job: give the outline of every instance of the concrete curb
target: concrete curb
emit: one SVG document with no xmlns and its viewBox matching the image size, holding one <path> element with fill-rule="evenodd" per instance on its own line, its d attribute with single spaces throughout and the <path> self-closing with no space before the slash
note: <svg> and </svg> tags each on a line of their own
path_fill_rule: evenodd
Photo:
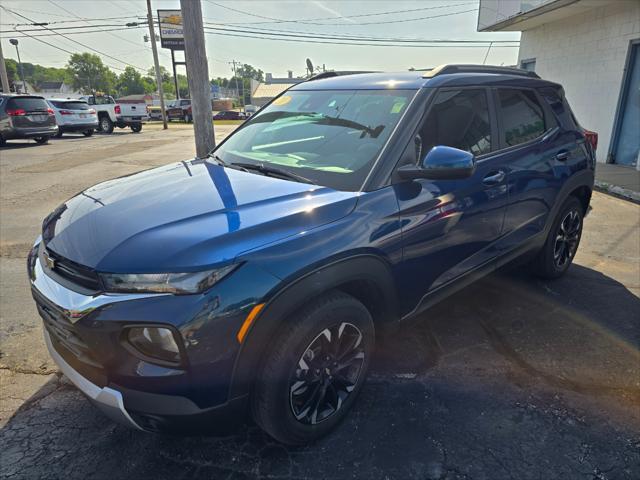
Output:
<svg viewBox="0 0 640 480">
<path fill-rule="evenodd" d="M 594 186 L 596 190 L 616 197 L 625 200 L 630 201 L 637 204 L 640 204 L 640 192 L 635 191 L 618 186 L 610 184 L 606 182 L 596 180 Z"/>
</svg>

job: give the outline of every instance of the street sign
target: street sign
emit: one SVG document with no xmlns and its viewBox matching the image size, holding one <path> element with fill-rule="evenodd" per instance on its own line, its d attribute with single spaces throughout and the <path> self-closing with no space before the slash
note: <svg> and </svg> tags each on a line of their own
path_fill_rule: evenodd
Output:
<svg viewBox="0 0 640 480">
<path fill-rule="evenodd" d="M 182 15 L 181 10 L 158 10 L 158 22 L 160 30 L 161 47 L 176 50 L 184 50 L 184 41 Z"/>
</svg>

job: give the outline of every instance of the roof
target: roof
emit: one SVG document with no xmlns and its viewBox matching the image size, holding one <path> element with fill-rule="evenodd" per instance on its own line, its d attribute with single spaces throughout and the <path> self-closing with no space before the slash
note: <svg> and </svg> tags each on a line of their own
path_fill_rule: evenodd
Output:
<svg viewBox="0 0 640 480">
<path fill-rule="evenodd" d="M 268 84 L 260 83 L 257 87 L 252 94 L 252 98 L 272 98 L 278 95 L 290 87 L 297 84 L 296 83 Z"/>
<path fill-rule="evenodd" d="M 337 76 L 300 83 L 293 86 L 291 90 L 346 90 L 350 89 L 367 90 L 396 89 L 414 89 L 449 86 L 494 85 L 498 84 L 524 86 L 539 86 L 543 84 L 556 85 L 552 83 L 505 69 L 496 68 L 493 72 L 480 72 L 468 71 L 461 73 L 455 70 L 448 69 L 431 77 L 421 71 L 372 73 Z M 477 66 L 479 70 L 485 67 Z"/>
</svg>

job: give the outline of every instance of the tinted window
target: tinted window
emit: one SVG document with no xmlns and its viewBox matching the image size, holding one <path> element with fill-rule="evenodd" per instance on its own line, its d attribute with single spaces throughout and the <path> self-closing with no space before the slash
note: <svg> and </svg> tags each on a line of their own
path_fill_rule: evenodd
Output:
<svg viewBox="0 0 640 480">
<path fill-rule="evenodd" d="M 498 92 L 502 118 L 503 140 L 507 146 L 512 146 L 524 143 L 538 137 L 546 131 L 543 110 L 536 97 L 533 91 L 526 90 L 506 89 L 500 89 Z"/>
<path fill-rule="evenodd" d="M 417 158 L 421 160 L 431 148 L 438 145 L 453 147 L 479 155 L 489 152 L 491 148 L 491 128 L 486 91 L 482 89 L 476 90 L 465 90 L 443 91 L 439 92 L 419 133 L 420 137 L 416 143 L 417 153 Z"/>
<path fill-rule="evenodd" d="M 95 102 L 97 105 L 110 104 L 114 104 L 115 102 L 112 97 L 108 96 L 97 96 L 99 97 L 95 97 Z"/>
<path fill-rule="evenodd" d="M 307 178 L 318 184 L 341 190 L 357 190 L 361 186 L 390 135 L 416 92 L 415 90 L 298 90 L 288 92 L 276 99 L 247 122 L 217 149 L 216 153 L 227 163 L 237 163 L 270 164 L 274 167 L 287 170 Z"/>
<path fill-rule="evenodd" d="M 79 101 L 51 101 L 52 105 L 56 107 L 56 108 L 60 108 L 72 110 L 88 110 L 89 106 L 85 102 Z"/>
<path fill-rule="evenodd" d="M 45 111 L 49 108 L 46 102 L 43 98 L 35 97 L 19 97 L 15 98 L 11 98 L 7 104 L 7 108 L 12 109 L 22 109 L 26 111 Z"/>
</svg>

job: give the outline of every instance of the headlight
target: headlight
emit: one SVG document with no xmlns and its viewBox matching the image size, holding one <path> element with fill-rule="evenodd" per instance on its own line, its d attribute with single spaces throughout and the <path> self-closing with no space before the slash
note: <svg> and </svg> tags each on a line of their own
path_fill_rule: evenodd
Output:
<svg viewBox="0 0 640 480">
<path fill-rule="evenodd" d="M 230 265 L 217 269 L 199 272 L 179 273 L 137 274 L 122 274 L 106 273 L 100 274 L 105 290 L 109 292 L 145 292 L 187 294 L 199 293 L 205 291 L 232 272 L 239 265 Z"/>
<path fill-rule="evenodd" d="M 131 346 L 146 357 L 176 364 L 180 362 L 180 353 L 178 345 L 172 331 L 168 328 L 160 327 L 132 327 L 127 329 L 126 339 Z"/>
</svg>

